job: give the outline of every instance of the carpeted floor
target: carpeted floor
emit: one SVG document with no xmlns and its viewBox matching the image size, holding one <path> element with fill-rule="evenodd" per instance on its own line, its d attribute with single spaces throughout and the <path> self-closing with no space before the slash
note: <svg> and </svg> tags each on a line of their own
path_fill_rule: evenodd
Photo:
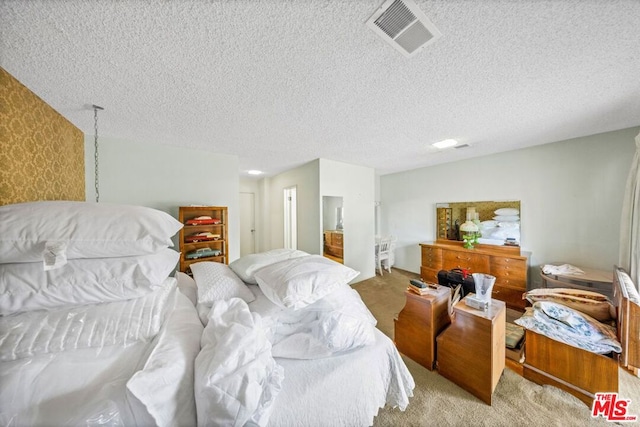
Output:
<svg viewBox="0 0 640 427">
<path fill-rule="evenodd" d="M 552 386 L 540 386 L 523 378 L 506 367 L 494 393 L 491 407 L 437 373 L 432 372 L 403 356 L 406 363 L 414 378 L 416 385 L 409 407 L 404 412 L 391 408 L 381 409 L 374 422 L 374 426 L 564 426 L 613 425 L 601 417 L 592 419 L 590 408 L 573 396 Z M 377 328 L 393 339 L 394 317 L 403 307 L 405 302 L 404 292 L 410 278 L 417 278 L 416 274 L 392 268 L 392 272 L 363 281 L 353 285 L 378 321 Z M 631 399 L 628 415 L 640 415 L 640 379 L 620 369 L 620 398 Z"/>
</svg>

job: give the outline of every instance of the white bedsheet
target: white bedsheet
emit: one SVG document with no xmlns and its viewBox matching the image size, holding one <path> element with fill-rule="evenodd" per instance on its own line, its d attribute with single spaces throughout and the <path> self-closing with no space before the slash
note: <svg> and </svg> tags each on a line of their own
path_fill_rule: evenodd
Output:
<svg viewBox="0 0 640 427">
<path fill-rule="evenodd" d="M 285 379 L 280 392 L 272 410 L 269 426 L 279 427 L 292 426 L 318 427 L 357 426 L 370 426 L 379 409 L 387 405 L 404 410 L 413 394 L 415 382 L 391 340 L 376 328 L 376 343 L 349 352 L 327 358 L 313 360 L 275 359 L 283 367 Z"/>
<path fill-rule="evenodd" d="M 165 301 L 166 309 L 152 304 L 139 312 L 131 312 L 129 325 L 117 323 L 118 327 L 100 327 L 84 329 L 73 323 L 75 309 L 66 310 L 68 317 L 59 312 L 53 317 L 60 320 L 41 329 L 43 340 L 23 328 L 29 323 L 14 324 L 3 353 L 15 360 L 0 362 L 0 426 L 101 425 L 195 425 L 195 409 L 193 393 L 193 361 L 199 350 L 202 327 L 194 307 L 185 296 L 176 291 L 175 282 L 167 295 L 155 302 Z M 100 321 L 95 316 L 104 315 L 108 317 L 109 307 L 123 309 L 122 303 L 110 303 L 93 307 L 95 311 L 82 314 L 89 325 L 99 325 Z M 28 342 L 40 344 L 21 346 L 18 336 L 30 337 Z M 144 308 L 135 305 L 138 301 L 128 308 L 134 310 Z"/>
<path fill-rule="evenodd" d="M 139 298 L 115 302 L 109 304 L 85 305 L 50 310 L 37 310 L 4 317 L 0 317 L 0 361 L 8 361 L 41 354 L 89 348 L 99 348 L 111 345 L 126 346 L 140 341 L 145 342 L 154 338 L 159 331 L 163 321 L 169 295 L 173 292 L 173 286 L 166 286 Z M 171 283 L 172 279 L 166 279 Z"/>
</svg>

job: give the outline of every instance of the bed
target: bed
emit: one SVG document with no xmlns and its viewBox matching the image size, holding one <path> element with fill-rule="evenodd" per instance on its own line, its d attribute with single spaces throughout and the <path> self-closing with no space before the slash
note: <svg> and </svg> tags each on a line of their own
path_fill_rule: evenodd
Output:
<svg viewBox="0 0 640 427">
<path fill-rule="evenodd" d="M 375 328 L 376 321 L 355 291 L 348 284 L 358 273 L 347 267 L 321 256 L 294 250 L 279 249 L 243 257 L 227 265 L 203 261 L 192 265 L 193 281 L 198 293 L 198 311 L 205 327 L 201 352 L 196 360 L 196 402 L 199 423 L 203 425 L 243 425 L 247 424 L 282 426 L 300 425 L 311 426 L 371 426 L 379 409 L 387 405 L 405 410 L 414 387 L 413 379 L 391 340 Z M 190 280 L 180 275 L 180 281 Z"/>
<path fill-rule="evenodd" d="M 515 320 L 525 328 L 525 358 L 523 376 L 539 384 L 548 384 L 565 390 L 591 406 L 597 392 L 618 392 L 618 370 L 620 366 L 637 375 L 640 364 L 640 298 L 633 282 L 623 269 L 614 267 L 614 298 L 610 308 L 606 308 L 606 296 L 596 302 L 597 297 L 586 291 L 564 290 L 541 290 L 539 295 L 548 303 L 555 304 L 549 300 L 558 296 L 558 291 L 565 292 L 571 305 L 580 304 L 581 313 L 588 312 L 591 319 L 600 321 L 608 329 L 608 324 L 614 324 L 613 336 L 608 336 L 607 329 L 602 329 L 604 336 L 595 343 L 581 343 L 570 338 L 564 343 L 552 334 L 547 334 L 534 324 Z M 589 297 L 588 308 L 584 309 L 584 300 L 575 294 L 581 292 Z M 607 320 L 607 312 L 611 312 L 612 316 Z M 562 309 L 565 314 L 561 317 L 567 318 L 566 311 Z M 537 301 L 534 306 L 542 303 Z"/>
<path fill-rule="evenodd" d="M 279 250 L 240 258 L 230 265 L 202 262 L 193 265 L 194 278 L 174 272 L 179 254 L 172 249 L 171 237 L 183 226 L 168 214 L 145 207 L 77 202 L 32 202 L 0 207 L 0 425 L 270 425 L 371 425 L 378 410 L 386 405 L 405 409 L 415 384 L 391 340 L 375 328 L 375 321 L 349 283 L 358 273 L 331 260 L 297 251 Z"/>
</svg>

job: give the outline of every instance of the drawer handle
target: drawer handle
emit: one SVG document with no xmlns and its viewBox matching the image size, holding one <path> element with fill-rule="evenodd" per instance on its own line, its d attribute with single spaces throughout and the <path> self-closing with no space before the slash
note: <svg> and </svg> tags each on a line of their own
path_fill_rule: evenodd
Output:
<svg viewBox="0 0 640 427">
<path fill-rule="evenodd" d="M 471 258 L 468 257 L 466 258 L 459 256 L 457 256 L 457 259 L 462 260 L 470 261 Z"/>
</svg>

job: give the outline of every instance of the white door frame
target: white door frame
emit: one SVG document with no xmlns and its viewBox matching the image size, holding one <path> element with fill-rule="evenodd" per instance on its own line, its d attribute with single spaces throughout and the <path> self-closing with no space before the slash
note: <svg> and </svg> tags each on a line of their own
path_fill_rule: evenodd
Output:
<svg viewBox="0 0 640 427">
<path fill-rule="evenodd" d="M 240 192 L 240 256 L 242 256 L 255 253 L 255 205 L 255 193 L 249 192 Z"/>
<path fill-rule="evenodd" d="M 297 186 L 284 188 L 284 248 L 291 249 L 297 249 Z"/>
</svg>

